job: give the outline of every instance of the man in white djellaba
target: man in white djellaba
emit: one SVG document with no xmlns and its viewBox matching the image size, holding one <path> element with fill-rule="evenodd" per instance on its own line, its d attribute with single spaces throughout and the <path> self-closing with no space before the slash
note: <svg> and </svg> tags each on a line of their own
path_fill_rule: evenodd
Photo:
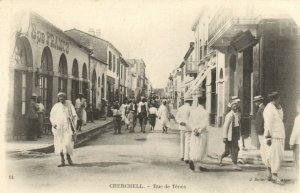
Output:
<svg viewBox="0 0 300 193">
<path fill-rule="evenodd" d="M 167 133 L 167 130 L 169 125 L 170 115 L 169 108 L 167 106 L 167 101 L 164 99 L 162 103 L 159 108 L 158 112 L 157 113 L 159 118 L 162 125 L 163 132 L 161 133 Z"/>
<path fill-rule="evenodd" d="M 271 100 L 267 105 L 264 110 L 263 114 L 264 120 L 264 132 L 265 142 L 261 145 L 262 151 L 262 160 L 267 167 L 268 174 L 267 178 L 270 182 L 271 180 L 275 183 L 281 185 L 285 183 L 278 176 L 278 172 L 281 166 L 284 156 L 285 129 L 283 121 L 283 110 L 280 104 L 280 98 L 277 92 L 273 92 L 267 96 L 269 96 Z"/>
<path fill-rule="evenodd" d="M 208 131 L 207 129 L 209 125 L 209 113 L 204 107 L 206 100 L 204 97 L 199 97 L 198 100 L 198 106 L 190 111 L 190 115 L 188 121 L 186 125 L 187 128 L 192 131 L 190 142 L 190 160 L 189 165 L 191 170 L 195 171 L 195 167 L 194 163 L 200 164 L 199 165 L 199 170 L 202 171 L 207 171 L 208 169 L 204 167 L 203 166 L 202 162 L 205 157 L 206 158 L 208 145 L 207 146 L 208 140 Z"/>
<path fill-rule="evenodd" d="M 185 139 L 186 127 L 184 126 L 187 122 L 189 118 L 191 109 L 191 105 L 193 100 L 191 96 L 185 96 L 184 99 L 184 105 L 181 106 L 178 110 L 175 117 L 176 121 L 179 125 L 180 135 L 180 155 L 181 161 L 187 160 L 186 161 L 187 164 L 189 160 L 189 146 L 188 144 L 186 149 L 185 146 Z"/>
<path fill-rule="evenodd" d="M 66 155 L 67 160 L 70 165 L 74 165 L 71 159 L 71 156 L 73 152 L 74 145 L 74 141 L 73 137 L 76 132 L 77 115 L 74 107 L 71 102 L 72 101 L 66 100 L 66 94 L 62 92 L 59 92 L 58 95 L 59 102 L 55 104 L 51 110 L 50 115 L 50 119 L 52 126 L 52 130 L 54 137 L 54 144 L 55 152 L 56 154 L 60 154 L 61 158 L 61 164 L 57 167 L 61 167 L 65 166 L 65 162 L 64 155 Z"/>
</svg>

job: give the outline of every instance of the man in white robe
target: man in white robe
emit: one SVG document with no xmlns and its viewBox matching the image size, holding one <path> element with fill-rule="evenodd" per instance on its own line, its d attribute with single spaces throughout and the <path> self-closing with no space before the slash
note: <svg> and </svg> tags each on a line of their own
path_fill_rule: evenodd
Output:
<svg viewBox="0 0 300 193">
<path fill-rule="evenodd" d="M 205 106 L 205 101 L 206 101 L 204 97 L 199 97 L 198 100 L 198 106 L 190 111 L 190 115 L 186 126 L 188 129 L 192 131 L 190 143 L 190 161 L 189 163 L 190 169 L 195 170 L 194 162 L 195 163 L 199 163 L 199 170 L 202 171 L 207 171 L 207 168 L 203 167 L 202 162 L 205 157 L 206 158 L 208 145 L 207 146 L 208 140 L 208 132 L 207 128 L 209 125 L 209 114 L 203 106 L 204 104 Z"/>
<path fill-rule="evenodd" d="M 188 120 L 190 115 L 191 105 L 193 100 L 192 97 L 185 97 L 185 102 L 178 110 L 175 118 L 179 128 L 180 132 L 180 157 L 182 161 L 186 160 L 186 163 L 188 163 L 189 159 L 189 149 L 190 148 L 185 149 L 185 138 L 186 128 L 187 127 L 183 126 Z M 187 151 L 185 154 L 185 150 Z M 189 145 L 187 146 L 189 147 Z M 186 159 L 184 159 L 185 157 Z"/>
<path fill-rule="evenodd" d="M 168 125 L 169 127 L 170 114 L 169 110 L 167 106 L 167 101 L 165 100 L 163 100 L 163 102 L 160 106 L 158 112 L 158 116 L 162 125 L 163 133 L 166 132 L 167 134 Z"/>
<path fill-rule="evenodd" d="M 280 104 L 280 98 L 277 92 L 272 92 L 269 96 L 271 100 L 267 105 L 264 110 L 263 114 L 264 120 L 264 132 L 265 142 L 261 145 L 262 151 L 262 159 L 264 163 L 267 167 L 268 174 L 267 178 L 278 184 L 282 185 L 283 181 L 278 177 L 278 172 L 281 166 L 284 156 L 285 129 L 283 121 L 283 112 L 282 108 Z"/>
<path fill-rule="evenodd" d="M 54 143 L 55 153 L 60 154 L 61 158 L 61 164 L 57 167 L 61 167 L 65 166 L 65 162 L 64 155 L 66 155 L 67 160 L 70 165 L 72 165 L 73 164 L 71 158 L 74 146 L 74 141 L 73 136 L 76 132 L 77 115 L 74 107 L 71 102 L 72 101 L 66 100 L 66 94 L 62 92 L 59 92 L 58 95 L 59 102 L 55 104 L 51 110 L 50 115 L 50 119 L 52 126 L 52 130 L 54 137 Z"/>
</svg>

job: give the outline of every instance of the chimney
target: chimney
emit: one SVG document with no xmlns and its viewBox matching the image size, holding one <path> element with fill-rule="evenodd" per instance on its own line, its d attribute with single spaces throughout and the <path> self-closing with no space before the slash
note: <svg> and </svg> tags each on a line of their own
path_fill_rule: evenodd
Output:
<svg viewBox="0 0 300 193">
<path fill-rule="evenodd" d="M 88 33 L 94 36 L 95 36 L 95 30 L 93 28 L 89 28 Z"/>
<path fill-rule="evenodd" d="M 99 29 L 96 29 L 96 35 L 95 33 L 96 37 L 101 38 L 101 29 L 97 28 Z"/>
</svg>

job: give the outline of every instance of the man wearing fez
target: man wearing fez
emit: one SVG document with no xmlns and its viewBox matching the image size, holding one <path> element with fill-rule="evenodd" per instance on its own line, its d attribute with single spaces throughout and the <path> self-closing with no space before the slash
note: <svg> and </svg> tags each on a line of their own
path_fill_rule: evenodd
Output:
<svg viewBox="0 0 300 193">
<path fill-rule="evenodd" d="M 264 130 L 264 124 L 263 113 L 265 106 L 263 102 L 264 98 L 260 95 L 254 97 L 253 101 L 258 108 L 255 117 L 255 129 L 258 136 L 259 142 L 261 144 L 265 142 L 263 142 L 264 136 L 263 138 Z"/>
<path fill-rule="evenodd" d="M 233 100 L 230 105 L 231 107 L 231 111 L 226 114 L 225 119 L 223 127 L 223 141 L 225 144 L 225 150 L 223 154 L 221 156 L 219 160 L 220 165 L 222 166 L 222 159 L 230 154 L 233 164 L 233 169 L 236 170 L 241 170 L 241 168 L 237 165 L 238 153 L 240 149 L 239 148 L 238 142 L 240 138 L 240 122 L 241 116 L 239 112 L 238 111 L 238 101 L 234 100 Z"/>
<path fill-rule="evenodd" d="M 61 167 L 65 166 L 65 162 L 64 155 L 66 155 L 67 160 L 70 165 L 72 165 L 71 154 L 72 156 L 74 145 L 74 140 L 75 142 L 74 136 L 76 132 L 77 116 L 75 109 L 71 102 L 72 101 L 66 100 L 66 94 L 63 92 L 59 92 L 58 95 L 59 102 L 55 104 L 51 110 L 50 115 L 50 119 L 52 126 L 52 130 L 54 137 L 54 143 L 55 153 L 60 154 L 61 158 L 61 164 L 57 167 Z"/>
<path fill-rule="evenodd" d="M 185 138 L 186 128 L 185 126 L 189 118 L 191 109 L 191 105 L 193 100 L 191 96 L 185 96 L 184 101 L 184 105 L 182 105 L 178 110 L 175 119 L 178 124 L 179 124 L 180 136 L 180 155 L 181 161 L 185 161 L 184 160 L 188 163 L 189 160 L 189 145 L 187 146 L 188 148 L 185 149 Z"/>
<path fill-rule="evenodd" d="M 187 128 L 192 131 L 190 143 L 190 161 L 189 163 L 190 169 L 194 170 L 195 168 L 194 163 L 198 163 L 200 164 L 199 169 L 201 171 L 207 171 L 207 168 L 203 167 L 203 163 L 202 162 L 205 157 L 206 157 L 208 148 L 208 131 L 207 129 L 209 125 L 209 113 L 204 107 L 206 100 L 204 97 L 199 97 L 198 100 L 198 106 L 190 111 L 190 115 L 189 119 L 187 123 Z"/>
<path fill-rule="evenodd" d="M 284 156 L 285 129 L 283 121 L 283 110 L 280 104 L 280 98 L 277 92 L 273 92 L 268 95 L 270 99 L 270 101 L 266 106 L 263 113 L 264 121 L 264 143 L 262 143 L 262 159 L 267 168 L 268 175 L 267 178 L 270 182 L 271 180 L 275 183 L 281 185 L 285 183 L 278 177 L 278 172 L 281 166 Z"/>
<path fill-rule="evenodd" d="M 30 100 L 28 116 L 28 127 L 27 138 L 28 140 L 32 140 L 36 141 L 37 140 L 37 136 L 39 127 L 38 113 L 39 107 L 37 103 L 37 96 L 34 92 Z"/>
</svg>

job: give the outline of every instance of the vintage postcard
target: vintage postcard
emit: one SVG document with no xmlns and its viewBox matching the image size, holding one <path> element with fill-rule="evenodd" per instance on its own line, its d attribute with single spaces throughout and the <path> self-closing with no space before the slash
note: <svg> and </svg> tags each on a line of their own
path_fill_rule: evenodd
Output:
<svg viewBox="0 0 300 193">
<path fill-rule="evenodd" d="M 300 2 L 296 0 L 287 1 L 279 0 L 220 0 L 214 1 L 192 0 L 46 0 L 0 1 L 1 23 L 1 83 L 0 92 L 4 103 L 1 114 L 1 174 L 0 193 L 74 193 L 145 192 L 162 193 L 166 192 L 179 193 L 286 193 L 299 192 L 300 92 Z"/>
</svg>

